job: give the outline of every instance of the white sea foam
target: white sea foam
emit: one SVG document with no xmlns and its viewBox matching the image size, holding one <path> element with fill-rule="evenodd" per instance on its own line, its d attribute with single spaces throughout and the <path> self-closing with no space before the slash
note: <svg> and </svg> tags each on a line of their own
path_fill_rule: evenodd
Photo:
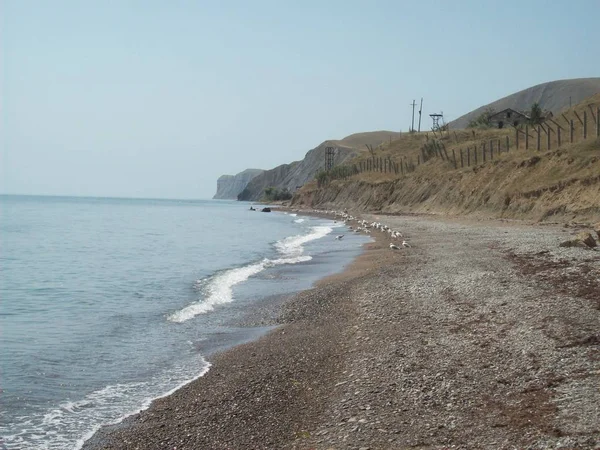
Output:
<svg viewBox="0 0 600 450">
<path fill-rule="evenodd" d="M 32 450 L 61 449 L 71 448 L 78 449 L 102 426 L 120 423 L 124 419 L 149 407 L 152 401 L 169 395 L 194 380 L 206 374 L 212 364 L 201 357 L 187 363 L 173 367 L 147 382 L 119 383 L 94 391 L 77 401 L 66 401 L 46 412 L 45 414 L 19 418 L 19 431 L 10 435 L 2 425 L 0 431 L 7 449 L 27 448 Z M 158 396 L 154 396 L 155 392 L 163 392 Z M 190 373 L 197 374 L 190 378 Z M 74 436 L 80 436 L 79 440 Z"/>
<path fill-rule="evenodd" d="M 305 219 L 303 218 L 298 218 L 300 219 L 296 219 L 292 222 L 297 223 L 301 223 L 305 222 Z"/>
<path fill-rule="evenodd" d="M 167 320 L 180 323 L 184 322 L 199 314 L 202 314 L 213 310 L 215 306 L 233 301 L 233 296 L 232 287 L 246 280 L 250 277 L 264 270 L 265 266 L 266 260 L 238 268 L 228 270 L 217 275 L 208 283 L 206 290 L 208 295 L 200 302 L 194 303 L 170 315 Z"/>
<path fill-rule="evenodd" d="M 309 242 L 324 237 L 334 229 L 328 226 L 317 226 L 311 228 L 311 232 L 307 234 L 289 237 L 275 243 L 275 247 L 281 255 L 281 258 L 267 259 L 238 268 L 230 269 L 214 276 L 207 282 L 205 298 L 169 315 L 167 319 L 172 322 L 182 323 L 200 314 L 204 314 L 213 310 L 218 305 L 229 303 L 234 300 L 233 290 L 234 286 L 245 281 L 269 267 L 287 264 L 295 264 L 312 260 L 311 256 L 303 254 L 304 250 L 303 245 Z"/>
</svg>

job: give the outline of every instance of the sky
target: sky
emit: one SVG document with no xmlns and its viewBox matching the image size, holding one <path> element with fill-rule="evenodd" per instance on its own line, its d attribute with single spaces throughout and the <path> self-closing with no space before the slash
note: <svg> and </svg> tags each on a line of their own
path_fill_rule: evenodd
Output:
<svg viewBox="0 0 600 450">
<path fill-rule="evenodd" d="M 430 1 L 277 0 L 269 1 L 101 0 L 0 0 L 0 193 L 165 198 L 210 198 L 215 193 L 217 177 L 251 168 L 267 169 L 302 158 L 306 152 L 327 139 L 340 139 L 352 133 L 377 130 L 408 131 L 411 120 L 411 102 L 424 97 L 423 115 L 443 111 L 447 122 L 499 98 L 540 83 L 560 79 L 599 76 L 600 0 L 561 2 L 535 0 L 491 2 L 478 0 Z"/>
</svg>

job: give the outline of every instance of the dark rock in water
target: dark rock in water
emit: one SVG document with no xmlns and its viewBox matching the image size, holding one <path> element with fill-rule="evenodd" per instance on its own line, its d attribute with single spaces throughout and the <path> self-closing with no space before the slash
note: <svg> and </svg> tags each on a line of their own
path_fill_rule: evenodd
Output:
<svg viewBox="0 0 600 450">
<path fill-rule="evenodd" d="M 265 212 L 271 212 L 271 208 L 267 207 L 264 208 L 260 211 Z"/>
</svg>

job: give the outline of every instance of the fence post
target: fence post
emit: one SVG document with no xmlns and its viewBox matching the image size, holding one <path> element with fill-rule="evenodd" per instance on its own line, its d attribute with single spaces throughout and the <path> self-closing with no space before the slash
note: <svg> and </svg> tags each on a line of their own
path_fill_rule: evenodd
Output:
<svg viewBox="0 0 600 450">
<path fill-rule="evenodd" d="M 529 148 L 529 140 L 528 125 L 526 125 L 525 128 L 525 150 L 528 150 Z"/>
<path fill-rule="evenodd" d="M 552 129 L 549 125 L 548 127 L 547 134 L 547 150 L 551 150 L 551 135 Z"/>
<path fill-rule="evenodd" d="M 456 158 L 455 151 L 456 150 L 452 149 L 453 159 L 455 169 L 457 169 L 457 162 Z"/>
<path fill-rule="evenodd" d="M 541 127 L 542 126 L 538 125 L 537 130 L 537 146 L 536 148 L 538 152 L 541 148 Z"/>
<path fill-rule="evenodd" d="M 486 143 L 483 143 L 482 146 L 482 160 L 485 164 L 486 160 Z"/>
<path fill-rule="evenodd" d="M 570 121 L 570 143 L 573 143 L 574 141 L 574 122 L 572 118 Z"/>
<path fill-rule="evenodd" d="M 477 165 L 478 163 L 478 155 L 477 144 L 474 148 L 474 153 L 473 151 L 474 157 L 474 164 Z"/>
<path fill-rule="evenodd" d="M 597 107 L 596 116 L 596 137 L 600 137 L 600 107 Z"/>
<path fill-rule="evenodd" d="M 510 146 L 510 142 L 508 134 L 506 137 L 506 152 L 509 152 Z"/>
<path fill-rule="evenodd" d="M 461 168 L 465 167 L 464 166 L 463 151 L 463 150 L 461 147 L 460 152 Z"/>
<path fill-rule="evenodd" d="M 403 159 L 401 159 L 400 164 L 401 174 L 404 175 Z"/>
<path fill-rule="evenodd" d="M 587 139 L 587 111 L 584 111 L 583 114 L 583 138 L 586 139 Z"/>
<path fill-rule="evenodd" d="M 490 143 L 490 159 L 493 160 L 494 150 L 493 146 L 493 142 L 491 140 Z"/>
<path fill-rule="evenodd" d="M 560 147 L 561 145 L 561 128 L 559 127 L 557 127 L 557 146 Z"/>
</svg>

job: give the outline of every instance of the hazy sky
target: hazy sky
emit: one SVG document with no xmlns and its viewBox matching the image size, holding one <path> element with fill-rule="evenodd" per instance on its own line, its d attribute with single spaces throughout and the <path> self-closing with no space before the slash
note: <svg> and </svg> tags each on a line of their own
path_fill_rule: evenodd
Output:
<svg viewBox="0 0 600 450">
<path fill-rule="evenodd" d="M 383 129 L 409 130 L 412 100 L 424 97 L 424 113 L 443 111 L 448 121 L 493 100 L 539 83 L 564 78 L 600 76 L 600 0 L 548 1 L 347 1 L 260 1 L 0 0 L 0 193 L 191 198 L 212 197 L 219 174 L 238 172 L 248 167 L 267 168 L 302 158 L 305 152 L 327 139 L 340 138 L 355 132 Z"/>
</svg>

